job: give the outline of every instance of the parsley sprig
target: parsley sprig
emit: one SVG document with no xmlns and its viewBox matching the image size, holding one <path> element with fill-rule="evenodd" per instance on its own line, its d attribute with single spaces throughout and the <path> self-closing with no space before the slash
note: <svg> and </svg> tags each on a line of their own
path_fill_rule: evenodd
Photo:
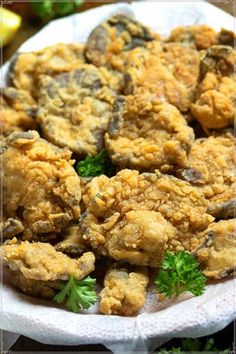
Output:
<svg viewBox="0 0 236 354">
<path fill-rule="evenodd" d="M 97 281 L 88 276 L 82 280 L 77 281 L 72 275 L 66 284 L 61 284 L 61 291 L 52 299 L 58 303 L 65 303 L 68 309 L 74 312 L 78 312 L 82 309 L 87 309 L 93 304 L 97 301 L 97 296 L 95 290 L 94 292 L 94 287 Z"/>
<path fill-rule="evenodd" d="M 70 0 L 64 1 L 42 0 L 44 1 L 31 0 L 31 6 L 34 12 L 42 19 L 50 19 L 54 17 L 60 16 L 64 16 L 74 12 L 76 8 L 82 4 L 83 4 L 83 0 Z"/>
<path fill-rule="evenodd" d="M 184 353 L 189 352 L 187 353 L 206 352 L 216 352 L 219 354 L 226 354 L 230 352 L 230 349 L 221 350 L 217 349 L 214 345 L 214 339 L 212 338 L 207 338 L 204 344 L 204 341 L 202 340 L 191 338 L 186 338 L 181 340 L 181 346 L 179 347 L 172 347 L 170 350 L 165 348 L 161 348 L 157 353 L 158 354 L 163 354 L 180 353 Z"/>
<path fill-rule="evenodd" d="M 111 161 L 105 149 L 103 149 L 100 153 L 95 156 L 88 156 L 77 164 L 76 169 L 79 175 L 83 177 L 94 177 L 103 174 L 110 176 L 114 173 L 114 166 Z"/>
<path fill-rule="evenodd" d="M 168 297 L 172 297 L 173 295 L 178 296 L 183 292 L 188 291 L 197 296 L 201 295 L 204 291 L 206 278 L 199 269 L 199 264 L 192 255 L 184 251 L 180 251 L 175 254 L 171 252 L 167 251 L 159 273 L 155 281 L 159 293 L 163 293 Z"/>
</svg>

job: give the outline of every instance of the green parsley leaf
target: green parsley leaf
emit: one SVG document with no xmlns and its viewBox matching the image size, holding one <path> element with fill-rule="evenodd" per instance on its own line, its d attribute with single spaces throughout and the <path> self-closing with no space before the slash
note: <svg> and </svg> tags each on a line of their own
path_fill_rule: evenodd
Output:
<svg viewBox="0 0 236 354">
<path fill-rule="evenodd" d="M 67 283 L 60 285 L 61 291 L 52 299 L 58 303 L 65 303 L 68 309 L 72 311 L 77 313 L 82 309 L 87 309 L 93 304 L 97 301 L 97 296 L 94 287 L 97 281 L 88 276 L 82 280 L 78 281 L 72 276 L 71 276 Z"/>
<path fill-rule="evenodd" d="M 180 251 L 175 254 L 167 251 L 159 273 L 155 281 L 157 287 L 159 292 L 164 294 L 168 297 L 174 296 L 179 296 L 182 292 L 188 291 L 197 296 L 201 295 L 204 291 L 206 278 L 198 268 L 199 264 L 192 255 L 184 251 Z"/>
<path fill-rule="evenodd" d="M 159 349 L 157 353 L 164 354 L 169 354 L 177 352 L 180 353 L 186 353 L 207 352 L 216 352 L 220 354 L 227 354 L 230 352 L 230 348 L 223 350 L 225 351 L 221 351 L 214 346 L 214 339 L 212 338 L 207 338 L 204 344 L 203 341 L 205 340 L 190 338 L 186 338 L 181 340 L 181 347 L 177 348 L 173 347 L 169 350 L 170 349 L 163 348 Z"/>
<path fill-rule="evenodd" d="M 56 16 L 64 16 L 74 12 L 76 8 L 83 4 L 83 0 L 74 0 L 60 1 L 46 0 L 42 1 L 32 0 L 31 2 L 31 6 L 34 12 L 42 19 L 50 19 Z"/>
<path fill-rule="evenodd" d="M 83 177 L 93 177 L 98 176 L 103 174 L 107 174 L 109 176 L 113 174 L 114 172 L 114 166 L 111 161 L 106 151 L 107 150 L 102 150 L 100 153 L 95 156 L 88 156 L 77 164 L 76 169 L 79 175 Z"/>
<path fill-rule="evenodd" d="M 46 18 L 50 18 L 54 16 L 53 6 L 53 2 L 52 0 L 48 0 L 40 1 L 34 0 L 32 1 L 31 2 L 31 6 L 34 12 L 42 19 Z"/>
</svg>

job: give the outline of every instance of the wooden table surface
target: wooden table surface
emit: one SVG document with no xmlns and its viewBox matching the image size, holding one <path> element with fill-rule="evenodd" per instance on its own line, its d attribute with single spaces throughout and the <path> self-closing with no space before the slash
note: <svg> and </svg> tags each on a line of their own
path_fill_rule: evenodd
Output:
<svg viewBox="0 0 236 354">
<path fill-rule="evenodd" d="M 30 19 L 31 14 L 27 3 L 14 1 L 13 0 L 12 5 L 6 6 L 17 12 L 26 15 L 23 20 L 22 27 L 17 33 L 14 39 L 3 51 L 3 62 L 9 59 L 15 52 L 20 45 L 43 27 L 41 23 L 35 19 Z M 103 345 L 92 345 L 69 347 L 61 346 L 45 345 L 22 336 L 21 336 L 12 348 L 12 352 L 19 351 L 23 353 L 31 351 L 33 352 L 38 351 L 43 352 L 50 351 L 76 352 L 80 353 L 83 352 L 109 352 Z M 232 324 L 224 330 L 214 335 L 215 341 L 223 344 L 222 349 L 231 346 L 233 339 L 234 326 Z M 230 0 L 219 1 L 217 0 L 212 0 L 211 3 L 229 13 L 235 16 L 235 2 Z M 85 1 L 78 11 L 79 12 L 108 3 L 108 1 L 103 2 L 101 1 L 96 2 L 92 1 Z"/>
</svg>

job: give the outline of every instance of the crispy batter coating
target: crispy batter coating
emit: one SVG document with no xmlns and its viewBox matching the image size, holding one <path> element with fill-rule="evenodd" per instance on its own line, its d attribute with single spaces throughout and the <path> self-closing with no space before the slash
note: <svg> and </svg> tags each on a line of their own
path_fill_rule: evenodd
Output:
<svg viewBox="0 0 236 354">
<path fill-rule="evenodd" d="M 81 155 L 94 155 L 103 148 L 104 136 L 112 110 L 112 103 L 116 95 L 115 91 L 108 86 L 112 84 L 113 77 L 107 75 L 106 69 L 98 69 L 92 65 L 85 64 L 78 69 L 69 73 L 60 74 L 54 78 L 48 76 L 44 76 L 41 83 L 40 102 L 41 108 L 38 114 L 38 121 L 43 132 L 44 137 L 51 142 L 61 147 L 67 147 L 74 152 Z"/>
<path fill-rule="evenodd" d="M 24 230 L 24 226 L 21 221 L 17 218 L 4 218 L 4 220 L 0 221 L 0 235 L 2 236 L 3 240 L 5 239 L 12 238 L 17 235 L 21 234 Z"/>
<path fill-rule="evenodd" d="M 208 229 L 204 232 L 205 238 L 203 245 L 196 250 L 195 254 L 203 269 L 203 273 L 208 277 L 219 279 L 228 275 L 232 274 L 236 268 L 236 236 L 235 232 L 236 226 L 236 219 L 232 219 L 230 220 L 223 220 L 216 223 L 211 224 Z"/>
<path fill-rule="evenodd" d="M 68 72 L 77 68 L 85 62 L 83 54 L 84 46 L 79 44 L 71 44 L 59 43 L 35 52 L 23 53 L 18 53 L 11 63 L 9 74 L 10 81 L 16 88 L 26 90 L 34 97 L 38 97 L 38 82 L 40 75 L 45 74 L 53 76 L 60 73 Z"/>
<path fill-rule="evenodd" d="M 145 302 L 146 294 L 146 290 L 148 283 L 148 277 L 142 272 L 137 269 L 131 270 L 118 264 L 116 264 L 107 271 L 104 281 L 104 287 L 100 294 L 101 299 L 100 304 L 100 310 L 103 314 L 110 315 L 112 314 L 117 315 L 122 315 L 129 316 L 133 315 L 142 308 Z"/>
<path fill-rule="evenodd" d="M 236 181 L 234 183 L 229 186 L 225 186 L 225 189 L 223 193 L 217 194 L 210 199 L 210 202 L 207 209 L 207 212 L 212 215 L 217 219 L 232 218 L 236 216 Z M 235 169 L 234 180 L 236 180 L 236 168 Z"/>
<path fill-rule="evenodd" d="M 234 117 L 236 116 L 236 103 L 235 99 L 236 93 L 236 78 L 234 77 L 218 76 L 213 73 L 207 73 L 207 74 L 202 82 L 199 86 L 198 91 L 199 99 L 191 106 L 191 110 L 194 117 L 199 121 L 203 128 L 212 129 L 218 129 L 225 128 L 233 124 Z"/>
<path fill-rule="evenodd" d="M 235 152 L 235 141 L 233 137 L 225 137 L 221 136 L 215 137 L 212 136 L 207 138 L 197 139 L 193 145 L 188 156 L 188 162 L 186 168 L 178 172 L 178 176 L 195 185 L 202 190 L 206 198 L 210 199 L 215 195 L 220 194 L 227 190 L 235 181 L 235 160 L 234 156 Z"/>
<path fill-rule="evenodd" d="M 201 51 L 200 69 L 200 75 L 202 80 L 208 72 L 212 72 L 218 75 L 225 76 L 229 76 L 234 75 L 235 71 L 236 57 L 236 50 L 230 46 L 222 45 L 215 45 L 202 52 Z"/>
<path fill-rule="evenodd" d="M 22 291 L 32 295 L 39 295 L 45 297 L 52 297 L 54 294 L 52 287 L 57 287 L 58 280 L 67 280 L 72 275 L 78 280 L 82 279 L 94 270 L 95 257 L 92 252 L 84 253 L 81 258 L 76 259 L 72 259 L 60 252 L 56 251 L 54 247 L 47 243 L 39 243 L 41 242 L 29 243 L 28 241 L 17 243 L 16 238 L 0 246 L 0 254 L 4 264 L 6 264 L 10 269 L 14 278 L 14 285 L 21 289 Z"/>
<path fill-rule="evenodd" d="M 1 129 L 0 134 L 6 136 L 10 134 L 14 131 L 22 131 L 30 129 L 34 129 L 36 125 L 35 114 L 36 116 L 37 107 L 35 102 L 28 93 L 27 91 L 19 90 L 12 87 L 6 87 L 1 89 L 0 106 L 0 125 Z"/>
<path fill-rule="evenodd" d="M 7 147 L 1 156 L 1 162 L 3 170 L 3 206 L 8 216 L 12 218 L 18 217 L 25 227 L 24 234 L 25 238 L 37 237 L 37 235 L 51 233 L 59 233 L 71 220 L 80 216 L 80 208 L 79 206 L 81 197 L 80 184 L 80 180 L 72 166 L 74 161 L 70 160 L 71 152 L 66 149 L 61 149 L 40 138 L 36 131 L 31 131 L 27 132 L 16 132 L 11 134 L 7 139 Z"/>
<path fill-rule="evenodd" d="M 60 242 L 55 245 L 55 249 L 58 251 L 62 252 L 69 255 L 69 256 L 74 257 L 81 255 L 83 252 L 89 248 L 85 240 L 81 231 L 80 225 L 76 224 L 71 224 L 73 225 L 68 226 L 63 232 L 64 239 Z"/>
<path fill-rule="evenodd" d="M 194 139 L 194 134 L 192 129 L 187 124 L 185 119 L 175 107 L 167 103 L 160 103 L 155 97 L 148 95 L 136 95 L 118 98 L 114 106 L 113 116 L 108 125 L 108 131 L 105 136 L 106 147 L 113 162 L 123 168 L 128 167 L 143 170 L 153 171 L 157 168 L 164 172 L 173 170 L 174 166 L 185 166 L 187 159 L 187 153 Z"/>
<path fill-rule="evenodd" d="M 161 264 L 166 249 L 175 251 L 183 249 L 191 250 L 202 243 L 197 234 L 206 228 L 214 218 L 206 213 L 207 203 L 204 197 L 195 187 L 172 176 L 166 175 L 146 173 L 140 174 L 136 171 L 128 170 L 122 170 L 115 176 L 111 178 L 104 176 L 94 178 L 87 187 L 87 193 L 83 196 L 84 202 L 87 207 L 87 212 L 81 221 L 84 237 L 92 246 L 103 254 L 118 260 L 126 261 L 132 264 L 145 265 L 156 267 Z"/>
<path fill-rule="evenodd" d="M 113 60 L 123 52 L 130 51 L 137 47 L 145 47 L 146 44 L 153 40 L 159 38 L 159 36 L 153 33 L 146 27 L 137 21 L 124 15 L 119 14 L 111 17 L 96 27 L 91 33 L 87 41 L 85 49 L 85 55 L 89 62 L 98 67 L 104 65 L 111 67 Z"/>
<path fill-rule="evenodd" d="M 184 43 L 189 45 L 193 45 L 199 50 L 206 49 L 217 43 L 217 34 L 214 29 L 206 25 L 194 25 L 190 26 L 179 26 L 173 29 L 169 38 L 168 41 L 173 42 L 179 42 Z"/>
</svg>

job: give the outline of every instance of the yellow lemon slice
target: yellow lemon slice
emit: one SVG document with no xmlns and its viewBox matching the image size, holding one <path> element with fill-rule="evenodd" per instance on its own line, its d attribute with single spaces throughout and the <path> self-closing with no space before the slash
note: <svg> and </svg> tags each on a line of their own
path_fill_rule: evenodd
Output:
<svg viewBox="0 0 236 354">
<path fill-rule="evenodd" d="M 0 7 L 0 46 L 4 46 L 10 42 L 19 28 L 21 24 L 22 18 L 18 15 L 2 7 Z"/>
</svg>

